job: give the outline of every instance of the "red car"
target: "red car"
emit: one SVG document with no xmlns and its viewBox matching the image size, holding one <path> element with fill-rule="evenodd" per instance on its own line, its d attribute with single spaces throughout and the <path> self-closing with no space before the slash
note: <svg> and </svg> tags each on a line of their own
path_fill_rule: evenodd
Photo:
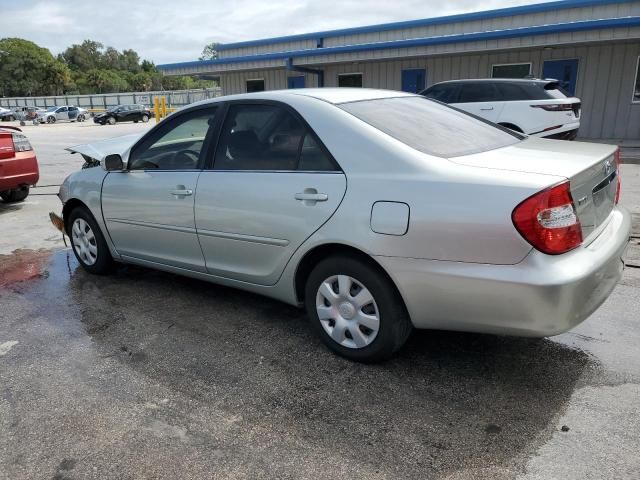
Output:
<svg viewBox="0 0 640 480">
<path fill-rule="evenodd" d="M 28 196 L 30 186 L 34 186 L 39 179 L 39 169 L 36 156 L 29 141 L 19 128 L 13 127 L 0 127 L 0 198 L 9 203 L 22 201 Z"/>
</svg>

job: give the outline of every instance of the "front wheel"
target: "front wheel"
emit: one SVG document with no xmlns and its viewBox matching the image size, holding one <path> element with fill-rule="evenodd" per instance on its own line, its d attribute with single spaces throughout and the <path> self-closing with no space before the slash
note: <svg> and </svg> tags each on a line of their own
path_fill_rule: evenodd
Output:
<svg viewBox="0 0 640 480">
<path fill-rule="evenodd" d="M 412 326 L 404 305 L 394 285 L 378 268 L 355 257 L 342 255 L 330 257 L 322 261 L 313 269 L 306 283 L 305 296 L 305 305 L 312 325 L 323 341 L 331 350 L 349 359 L 367 363 L 380 361 L 388 358 L 402 347 L 412 330 Z"/>
<path fill-rule="evenodd" d="M 47 117 L 46 122 L 46 123 L 51 124 L 55 123 L 56 122 L 56 118 L 54 117 Z"/>
<path fill-rule="evenodd" d="M 21 188 L 0 193 L 0 197 L 7 203 L 15 203 L 20 202 L 25 200 L 29 194 L 29 186 Z"/>
<path fill-rule="evenodd" d="M 149 117 L 147 115 L 143 115 L 141 118 L 143 123 L 147 123 L 149 121 Z"/>
<path fill-rule="evenodd" d="M 84 269 L 93 274 L 104 274 L 109 272 L 113 265 L 113 260 L 103 235 L 97 223 L 91 214 L 86 208 L 78 207 L 71 212 L 68 222 L 68 232 L 71 239 L 72 248 L 77 259 Z"/>
<path fill-rule="evenodd" d="M 109 117 L 107 121 L 109 125 L 114 125 L 116 123 L 116 119 L 113 117 Z"/>
</svg>

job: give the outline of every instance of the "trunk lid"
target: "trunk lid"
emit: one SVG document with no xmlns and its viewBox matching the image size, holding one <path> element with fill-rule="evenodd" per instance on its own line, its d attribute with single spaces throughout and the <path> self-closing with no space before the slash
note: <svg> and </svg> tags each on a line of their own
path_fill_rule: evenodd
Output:
<svg viewBox="0 0 640 480">
<path fill-rule="evenodd" d="M 569 180 L 576 211 L 582 227 L 583 238 L 586 242 L 606 221 L 614 207 L 617 185 L 617 171 L 615 157 L 617 147 L 613 145 L 529 138 L 517 144 L 499 149 L 461 157 L 449 158 L 452 162 L 469 166 L 550 175 L 550 185 L 557 183 L 557 176 L 563 177 Z"/>
</svg>

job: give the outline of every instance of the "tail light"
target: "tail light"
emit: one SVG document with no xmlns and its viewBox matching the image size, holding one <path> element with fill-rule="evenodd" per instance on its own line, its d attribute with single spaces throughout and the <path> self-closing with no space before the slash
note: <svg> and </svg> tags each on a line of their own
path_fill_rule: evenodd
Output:
<svg viewBox="0 0 640 480">
<path fill-rule="evenodd" d="M 551 111 L 555 112 L 560 111 L 573 111 L 573 104 L 569 103 L 564 104 L 547 104 L 531 105 L 532 108 L 540 108 L 546 111 Z"/>
<path fill-rule="evenodd" d="M 570 190 L 570 183 L 566 181 L 562 183 L 539 192 L 520 203 L 514 210 L 512 214 L 512 220 L 519 233 L 535 248 L 543 253 L 555 255 L 564 253 L 580 246 L 583 240 L 581 225 L 578 219 Z"/>
<path fill-rule="evenodd" d="M 14 147 L 11 136 L 7 135 L 0 135 L 0 159 L 12 158 L 15 152 Z"/>
<path fill-rule="evenodd" d="M 33 149 L 27 137 L 19 133 L 12 133 L 12 139 L 15 151 L 18 152 L 29 151 Z"/>
<path fill-rule="evenodd" d="M 620 147 L 618 147 L 615 154 L 616 172 L 617 182 L 617 186 L 615 198 L 615 203 L 618 204 L 619 202 L 621 191 L 620 165 L 621 163 L 621 154 Z"/>
</svg>

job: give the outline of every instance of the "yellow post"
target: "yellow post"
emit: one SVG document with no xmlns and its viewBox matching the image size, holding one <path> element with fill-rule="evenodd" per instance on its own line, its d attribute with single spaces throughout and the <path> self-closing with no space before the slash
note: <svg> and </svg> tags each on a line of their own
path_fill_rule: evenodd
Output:
<svg viewBox="0 0 640 480">
<path fill-rule="evenodd" d="M 167 115 L 166 96 L 165 98 L 164 96 L 160 98 L 161 104 L 161 112 L 162 118 L 165 118 Z"/>
<path fill-rule="evenodd" d="M 160 117 L 160 101 L 159 97 L 154 97 L 154 114 L 156 122 L 156 123 L 160 122 L 161 118 Z"/>
</svg>

